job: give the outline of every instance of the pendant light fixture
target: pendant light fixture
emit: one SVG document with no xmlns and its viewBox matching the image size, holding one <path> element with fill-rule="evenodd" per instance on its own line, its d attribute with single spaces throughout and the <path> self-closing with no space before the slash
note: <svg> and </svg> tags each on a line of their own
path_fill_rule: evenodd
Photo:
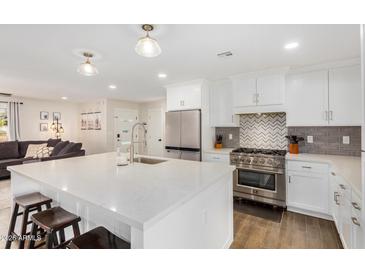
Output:
<svg viewBox="0 0 365 274">
<path fill-rule="evenodd" d="M 151 57 L 155 57 L 161 54 L 161 49 L 157 41 L 149 36 L 149 32 L 150 32 L 154 29 L 152 25 L 148 24 L 141 25 L 143 30 L 146 31 L 146 36 L 139 39 L 135 47 L 135 52 L 141 56 L 151 58 Z"/>
<path fill-rule="evenodd" d="M 92 58 L 94 56 L 93 54 L 88 52 L 84 52 L 82 56 L 86 57 L 86 61 L 84 63 L 80 64 L 77 71 L 82 75 L 87 76 L 93 76 L 99 73 L 96 67 L 92 64 L 91 65 L 90 58 Z"/>
</svg>

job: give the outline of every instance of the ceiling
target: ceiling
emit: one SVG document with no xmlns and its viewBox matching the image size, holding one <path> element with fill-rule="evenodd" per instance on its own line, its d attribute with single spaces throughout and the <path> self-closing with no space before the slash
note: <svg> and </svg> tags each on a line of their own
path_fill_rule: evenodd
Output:
<svg viewBox="0 0 365 274">
<path fill-rule="evenodd" d="M 212 80 L 219 79 L 229 75 L 268 68 L 287 66 L 293 67 L 357 57 L 360 55 L 359 25 L 157 25 L 151 36 L 157 39 L 162 49 L 162 54 L 155 58 L 145 58 L 136 54 L 134 49 L 137 39 L 144 34 L 139 25 L 0 25 L 0 91 L 22 96 L 59 100 L 61 96 L 66 96 L 72 101 L 82 101 L 100 98 L 120 99 L 141 102 L 158 99 L 165 96 L 164 85 L 173 83 L 201 78 Z M 76 54 L 81 49 L 89 49 L 98 54 L 97 58 L 94 62 L 100 72 L 97 76 L 87 77 L 79 75 L 75 69 L 84 60 Z M 300 44 L 298 48 L 288 51 L 283 48 L 284 44 L 294 41 Z M 231 50 L 234 56 L 227 58 L 218 58 L 216 53 Z M 166 79 L 158 79 L 157 74 L 162 72 L 168 75 Z M 108 89 L 109 84 L 116 84 L 118 89 L 112 90 Z"/>
</svg>

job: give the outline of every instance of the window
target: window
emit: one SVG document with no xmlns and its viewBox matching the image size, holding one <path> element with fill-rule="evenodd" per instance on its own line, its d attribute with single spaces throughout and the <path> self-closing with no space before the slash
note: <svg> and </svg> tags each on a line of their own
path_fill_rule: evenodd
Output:
<svg viewBox="0 0 365 274">
<path fill-rule="evenodd" d="M 5 103 L 0 103 L 0 142 L 3 142 L 8 140 L 8 125 L 7 108 L 7 104 Z"/>
</svg>

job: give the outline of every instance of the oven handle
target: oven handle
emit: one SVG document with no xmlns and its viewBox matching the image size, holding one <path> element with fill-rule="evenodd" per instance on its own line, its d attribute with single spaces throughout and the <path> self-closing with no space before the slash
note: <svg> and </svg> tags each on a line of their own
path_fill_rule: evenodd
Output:
<svg viewBox="0 0 365 274">
<path fill-rule="evenodd" d="M 273 175 L 284 175 L 284 172 L 282 171 L 270 171 L 259 169 L 252 168 L 248 168 L 236 167 L 237 170 L 251 171 L 263 173 Z"/>
</svg>

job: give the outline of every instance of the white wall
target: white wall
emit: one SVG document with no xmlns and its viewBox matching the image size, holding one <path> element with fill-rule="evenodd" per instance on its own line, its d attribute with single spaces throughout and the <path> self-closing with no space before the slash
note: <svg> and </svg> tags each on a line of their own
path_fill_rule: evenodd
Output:
<svg viewBox="0 0 365 274">
<path fill-rule="evenodd" d="M 77 117 L 78 109 L 78 105 L 74 103 L 59 101 L 44 100 L 27 98 L 16 97 L 12 98 L 5 97 L 0 99 L 5 101 L 12 100 L 16 100 L 24 103 L 20 107 L 20 130 L 22 140 L 46 140 L 49 138 L 55 138 L 54 133 L 50 130 L 47 132 L 40 132 L 40 123 L 48 123 L 49 128 L 53 121 L 52 118 L 53 112 L 61 112 L 61 122 L 64 129 L 64 134 L 61 135 L 62 139 L 74 141 L 78 141 L 78 121 Z M 49 120 L 40 120 L 40 111 L 45 111 L 49 112 Z"/>
</svg>

